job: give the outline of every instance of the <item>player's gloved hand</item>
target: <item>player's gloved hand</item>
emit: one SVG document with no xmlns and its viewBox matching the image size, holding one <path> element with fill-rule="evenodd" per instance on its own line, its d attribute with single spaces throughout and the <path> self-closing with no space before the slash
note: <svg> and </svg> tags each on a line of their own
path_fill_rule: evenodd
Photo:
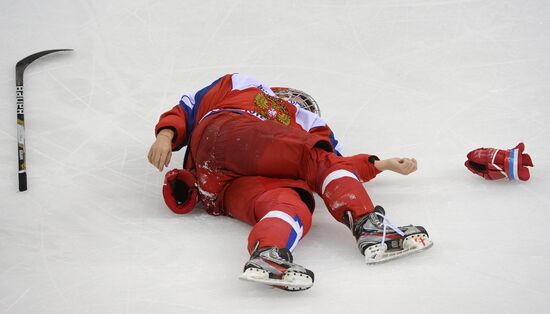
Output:
<svg viewBox="0 0 550 314">
<path fill-rule="evenodd" d="M 192 173 L 184 169 L 173 169 L 166 173 L 163 188 L 163 195 L 166 205 L 174 212 L 178 214 L 184 214 L 190 212 L 195 206 L 197 202 L 198 191 L 195 185 L 196 180 Z"/>
<path fill-rule="evenodd" d="M 523 153 L 525 146 L 523 143 L 519 143 L 516 147 L 506 150 L 491 148 L 479 148 L 474 150 L 467 154 L 468 159 L 464 165 L 473 173 L 483 177 L 488 180 L 497 180 L 508 177 L 511 181 L 518 179 L 524 181 L 528 180 L 530 177 L 529 169 L 526 167 L 532 167 L 533 163 L 529 155 Z"/>
</svg>

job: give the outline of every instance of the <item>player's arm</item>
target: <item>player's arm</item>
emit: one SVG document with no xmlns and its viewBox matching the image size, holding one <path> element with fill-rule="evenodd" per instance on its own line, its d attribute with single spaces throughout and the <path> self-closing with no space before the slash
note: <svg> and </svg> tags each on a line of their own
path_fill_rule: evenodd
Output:
<svg viewBox="0 0 550 314">
<path fill-rule="evenodd" d="M 196 116 L 200 109 L 207 108 L 203 110 L 215 109 L 215 104 L 219 103 L 227 93 L 231 91 L 232 83 L 232 75 L 228 74 L 221 77 L 207 86 L 197 91 L 183 95 L 178 104 L 169 111 L 162 114 L 155 128 L 156 139 L 151 148 L 148 157 L 151 164 L 161 171 L 170 162 L 172 151 L 176 151 L 187 145 L 195 124 Z"/>
<path fill-rule="evenodd" d="M 344 157 L 344 162 L 353 168 L 360 182 L 367 182 L 373 179 L 381 172 L 389 170 L 395 172 L 405 175 L 407 175 L 417 170 L 417 161 L 413 158 L 392 158 L 381 160 L 376 155 L 362 154 L 352 156 Z"/>
<path fill-rule="evenodd" d="M 308 130 L 309 133 L 318 135 L 326 139 L 330 144 L 335 155 L 342 157 L 345 163 L 352 167 L 359 180 L 362 182 L 367 182 L 373 179 L 379 173 L 383 171 L 375 166 L 375 162 L 380 161 L 377 156 L 366 154 L 362 154 L 344 157 L 339 142 L 331 129 L 320 117 L 313 113 L 308 112 L 307 115 L 315 118 L 309 120 L 314 122 L 310 125 L 317 125 Z"/>
<path fill-rule="evenodd" d="M 368 154 L 361 154 L 348 157 L 344 157 L 349 165 L 354 168 L 358 177 L 361 182 L 368 182 L 377 176 L 380 172 L 388 170 L 405 175 L 407 175 L 417 170 L 417 161 L 413 158 L 391 158 L 383 160 L 380 160 L 377 156 Z M 329 140 L 336 155 L 342 155 L 340 146 L 329 126 L 325 124 L 324 126 L 310 129 L 309 132 L 315 134 L 325 137 Z"/>
<path fill-rule="evenodd" d="M 180 105 L 176 105 L 169 111 L 162 114 L 155 128 L 156 139 L 149 150 L 148 157 L 149 162 L 160 171 L 169 164 L 172 155 L 172 151 L 176 151 L 183 147 L 186 135 L 186 114 Z"/>
</svg>

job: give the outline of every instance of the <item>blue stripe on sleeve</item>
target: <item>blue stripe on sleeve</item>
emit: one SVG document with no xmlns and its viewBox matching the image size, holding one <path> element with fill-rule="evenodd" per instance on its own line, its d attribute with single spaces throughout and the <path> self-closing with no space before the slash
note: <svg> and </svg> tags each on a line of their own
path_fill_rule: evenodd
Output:
<svg viewBox="0 0 550 314">
<path fill-rule="evenodd" d="M 186 127 L 187 132 L 186 137 L 184 141 L 184 145 L 187 145 L 189 142 L 189 140 L 195 126 L 195 122 L 197 117 L 197 114 L 203 98 L 213 87 L 219 83 L 222 78 L 219 78 L 208 86 L 198 91 L 195 95 L 195 103 L 193 104 L 193 108 L 188 108 L 183 101 L 184 96 L 181 101 L 180 99 L 179 105 L 183 108 L 186 113 L 187 117 L 187 129 Z M 191 100 L 190 98 L 187 99 Z"/>
<path fill-rule="evenodd" d="M 192 108 L 188 107 L 184 102 L 183 99 L 186 98 L 187 98 L 190 103 L 193 104 L 192 100 L 191 99 L 188 95 L 183 95 L 179 103 L 180 107 L 182 107 L 184 110 L 188 118 L 187 118 L 188 120 L 191 115 L 192 117 Z"/>
<path fill-rule="evenodd" d="M 338 145 L 338 141 L 337 141 L 333 132 L 331 131 L 329 136 L 331 145 L 332 145 L 334 152 L 337 156 L 342 156 L 340 152 L 336 150 L 336 146 Z"/>
</svg>

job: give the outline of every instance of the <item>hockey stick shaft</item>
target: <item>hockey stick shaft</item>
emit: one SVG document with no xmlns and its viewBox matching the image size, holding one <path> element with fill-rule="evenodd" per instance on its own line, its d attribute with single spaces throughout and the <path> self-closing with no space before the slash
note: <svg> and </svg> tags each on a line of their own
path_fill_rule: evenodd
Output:
<svg viewBox="0 0 550 314">
<path fill-rule="evenodd" d="M 25 136 L 24 111 L 24 100 L 23 75 L 27 66 L 37 59 L 51 53 L 65 51 L 72 51 L 72 49 L 56 49 L 54 50 L 48 50 L 39 52 L 31 55 L 17 62 L 16 67 L 16 92 L 17 114 L 17 131 L 18 153 L 18 173 L 19 191 L 27 191 L 26 155 Z"/>
<path fill-rule="evenodd" d="M 21 85 L 16 83 L 17 114 L 17 131 L 18 153 L 18 173 L 19 191 L 23 191 L 27 190 L 26 160 L 25 145 L 25 136 L 24 113 L 24 107 L 23 86 L 21 81 Z"/>
</svg>

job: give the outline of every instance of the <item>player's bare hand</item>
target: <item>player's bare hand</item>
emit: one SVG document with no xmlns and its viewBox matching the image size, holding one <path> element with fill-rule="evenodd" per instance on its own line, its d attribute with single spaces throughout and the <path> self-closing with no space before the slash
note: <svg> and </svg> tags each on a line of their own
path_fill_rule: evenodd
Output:
<svg viewBox="0 0 550 314">
<path fill-rule="evenodd" d="M 149 151 L 148 155 L 148 159 L 150 163 L 154 166 L 160 171 L 162 171 L 164 167 L 168 166 L 171 159 L 172 153 L 172 142 L 173 132 L 170 130 L 165 130 L 171 132 L 166 132 L 163 129 L 157 136 L 156 140 L 152 145 Z"/>
<path fill-rule="evenodd" d="M 391 159 L 382 160 L 374 164 L 380 171 L 389 170 L 405 175 L 407 175 L 417 170 L 417 163 L 416 159 L 412 158 L 389 158 Z"/>
</svg>

